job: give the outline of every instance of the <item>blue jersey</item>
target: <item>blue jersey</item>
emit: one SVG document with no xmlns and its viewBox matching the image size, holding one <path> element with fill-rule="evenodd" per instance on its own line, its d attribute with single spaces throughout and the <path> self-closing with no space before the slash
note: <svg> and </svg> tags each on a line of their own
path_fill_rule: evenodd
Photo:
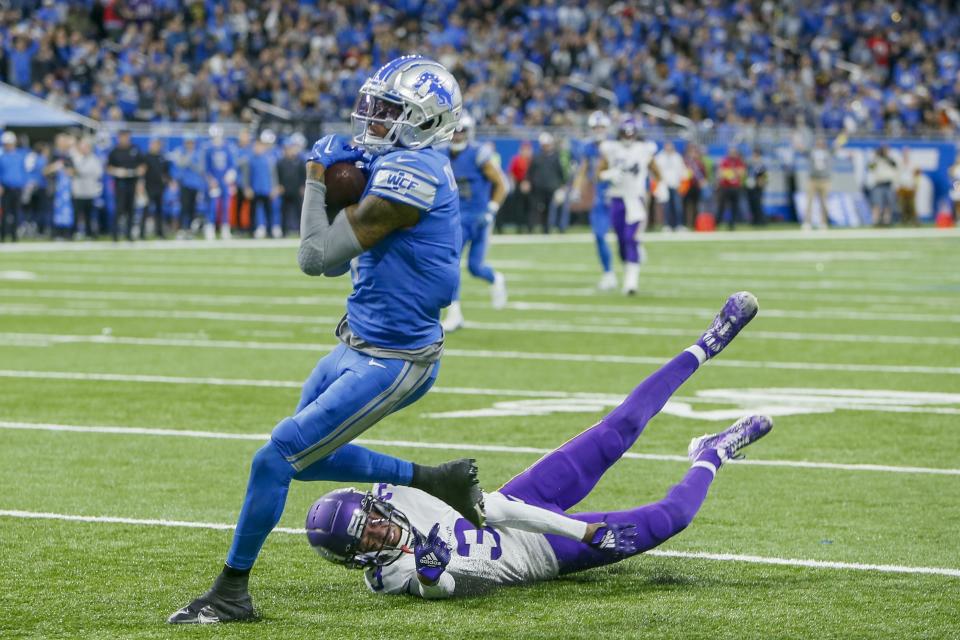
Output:
<svg viewBox="0 0 960 640">
<path fill-rule="evenodd" d="M 250 162 L 254 155 L 252 144 L 244 147 L 231 143 L 230 148 L 234 158 L 237 175 L 236 181 L 239 188 L 251 188 L 250 179 Z"/>
<path fill-rule="evenodd" d="M 458 186 L 461 214 L 462 218 L 465 224 L 486 213 L 492 189 L 492 184 L 483 173 L 482 168 L 493 156 L 494 152 L 492 145 L 470 142 L 464 150 L 455 155 L 452 151 L 448 150 L 452 168 Z"/>
<path fill-rule="evenodd" d="M 0 185 L 10 188 L 21 189 L 27 184 L 29 178 L 29 174 L 26 161 L 28 153 L 27 149 L 20 148 L 16 148 L 10 151 L 4 151 L 0 152 Z"/>
<path fill-rule="evenodd" d="M 363 194 L 413 206 L 421 211 L 420 219 L 412 228 L 396 230 L 357 258 L 353 292 L 347 300 L 348 323 L 353 333 L 374 346 L 391 349 L 418 349 L 439 341 L 443 335 L 439 322 L 440 310 L 451 303 L 459 278 L 459 254 L 461 243 L 459 204 L 455 179 L 446 155 L 431 148 L 416 151 L 404 150 L 391 151 L 376 158 L 370 166 L 370 178 Z"/>
<path fill-rule="evenodd" d="M 247 161 L 248 167 L 249 182 L 243 186 L 252 189 L 255 194 L 261 196 L 269 196 L 276 186 L 277 178 L 275 157 L 269 150 L 259 154 L 252 154 Z"/>
<path fill-rule="evenodd" d="M 185 147 L 181 147 L 171 155 L 173 176 L 183 187 L 198 191 L 204 190 L 207 185 L 204 175 L 206 170 L 205 165 L 206 159 L 203 151 L 195 148 L 191 153 Z"/>
<path fill-rule="evenodd" d="M 207 175 L 215 179 L 218 183 L 222 184 L 226 183 L 228 174 L 234 178 L 236 174 L 236 163 L 234 155 L 229 147 L 225 144 L 217 146 L 210 145 L 206 150 L 205 155 L 205 167 Z"/>
</svg>

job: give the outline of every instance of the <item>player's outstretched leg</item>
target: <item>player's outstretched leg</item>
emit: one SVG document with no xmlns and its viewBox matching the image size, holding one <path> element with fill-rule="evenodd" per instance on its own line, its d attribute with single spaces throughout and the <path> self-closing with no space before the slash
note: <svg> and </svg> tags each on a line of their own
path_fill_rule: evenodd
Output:
<svg viewBox="0 0 960 640">
<path fill-rule="evenodd" d="M 723 349 L 757 313 L 756 299 L 751 293 L 741 292 L 731 296 L 707 330 L 694 344 L 668 362 L 638 385 L 621 404 L 594 426 L 565 443 L 504 485 L 500 492 L 545 508 L 566 511 L 586 497 L 607 470 L 634 444 L 650 419 L 654 417 L 678 388 L 708 359 Z M 750 313 L 742 312 L 747 307 Z"/>
<path fill-rule="evenodd" d="M 772 429 L 773 423 L 772 418 L 762 416 L 749 416 L 742 418 L 724 431 L 714 434 L 708 434 L 692 439 L 688 448 L 688 457 L 692 460 L 696 461 L 704 451 L 712 450 L 717 452 L 722 462 L 743 457 L 740 451 L 747 446 L 764 436 Z"/>
<path fill-rule="evenodd" d="M 724 306 L 707 329 L 697 341 L 696 343 L 703 351 L 707 360 L 721 352 L 758 312 L 758 303 L 756 298 L 751 292 L 741 291 L 730 296 Z"/>
<path fill-rule="evenodd" d="M 603 522 L 613 526 L 619 538 L 617 546 L 628 550 L 622 554 L 599 550 L 587 544 L 551 535 L 546 536 L 556 555 L 561 575 L 612 563 L 653 548 L 679 533 L 689 525 L 702 505 L 718 470 L 723 463 L 738 456 L 741 450 L 769 433 L 774 423 L 769 417 L 757 415 L 743 418 L 727 429 L 719 433 L 694 439 L 687 454 L 693 463 L 681 482 L 670 489 L 664 499 L 635 509 L 615 512 L 569 514 L 572 518 L 586 522 Z"/>
</svg>

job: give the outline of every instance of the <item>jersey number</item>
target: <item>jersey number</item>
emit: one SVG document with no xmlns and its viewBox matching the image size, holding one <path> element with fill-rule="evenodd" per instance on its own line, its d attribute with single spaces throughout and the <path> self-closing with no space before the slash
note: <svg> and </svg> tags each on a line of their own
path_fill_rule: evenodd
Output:
<svg viewBox="0 0 960 640">
<path fill-rule="evenodd" d="M 479 558 L 484 558 L 492 560 L 498 560 L 502 554 L 501 540 L 498 532 L 489 526 L 479 529 L 474 528 L 466 519 L 460 518 L 455 522 L 454 531 L 457 542 L 456 552 L 462 557 Z"/>
<path fill-rule="evenodd" d="M 443 169 L 444 173 L 448 180 L 448 185 L 452 191 L 457 191 L 457 182 L 450 165 L 446 164 Z"/>
</svg>

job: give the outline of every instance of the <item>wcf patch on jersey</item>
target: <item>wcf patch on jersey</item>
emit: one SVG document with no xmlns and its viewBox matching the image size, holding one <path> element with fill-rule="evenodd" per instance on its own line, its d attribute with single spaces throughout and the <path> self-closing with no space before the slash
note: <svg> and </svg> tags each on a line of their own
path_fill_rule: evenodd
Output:
<svg viewBox="0 0 960 640">
<path fill-rule="evenodd" d="M 433 203 L 436 193 L 436 187 L 416 174 L 397 168 L 381 168 L 373 175 L 370 193 L 387 197 L 391 199 L 404 201 L 417 206 L 429 206 Z"/>
</svg>

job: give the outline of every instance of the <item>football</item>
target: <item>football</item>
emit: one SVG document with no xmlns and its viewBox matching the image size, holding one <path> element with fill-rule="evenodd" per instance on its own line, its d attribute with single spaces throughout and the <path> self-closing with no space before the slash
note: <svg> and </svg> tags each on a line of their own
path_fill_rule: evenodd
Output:
<svg viewBox="0 0 960 640">
<path fill-rule="evenodd" d="M 330 165 L 324 172 L 324 181 L 327 189 L 326 194 L 326 205 L 328 214 L 333 215 L 348 206 L 358 203 L 366 186 L 367 178 L 361 169 L 349 162 L 341 162 Z"/>
</svg>

